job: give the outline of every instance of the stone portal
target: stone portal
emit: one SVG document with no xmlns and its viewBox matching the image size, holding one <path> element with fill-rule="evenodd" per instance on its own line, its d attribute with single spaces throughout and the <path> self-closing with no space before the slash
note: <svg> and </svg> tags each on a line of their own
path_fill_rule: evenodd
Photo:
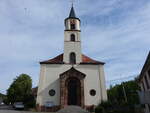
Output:
<svg viewBox="0 0 150 113">
<path fill-rule="evenodd" d="M 72 67 L 72 68 L 65 72 L 61 74 L 60 75 L 60 95 L 61 93 L 60 102 L 61 108 L 64 108 L 65 106 L 72 105 L 77 105 L 84 108 L 84 79 L 86 75 L 80 72 Z"/>
</svg>

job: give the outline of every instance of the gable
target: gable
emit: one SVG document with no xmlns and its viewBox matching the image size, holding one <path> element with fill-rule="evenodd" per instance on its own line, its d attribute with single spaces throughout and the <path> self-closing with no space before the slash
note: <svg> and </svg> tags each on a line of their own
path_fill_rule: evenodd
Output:
<svg viewBox="0 0 150 113">
<path fill-rule="evenodd" d="M 63 54 L 61 54 L 51 59 L 44 61 L 40 62 L 40 64 L 64 64 L 63 59 Z M 79 64 L 100 64 L 104 65 L 106 63 L 98 61 L 97 61 L 83 54 L 82 55 L 82 62 Z"/>
</svg>

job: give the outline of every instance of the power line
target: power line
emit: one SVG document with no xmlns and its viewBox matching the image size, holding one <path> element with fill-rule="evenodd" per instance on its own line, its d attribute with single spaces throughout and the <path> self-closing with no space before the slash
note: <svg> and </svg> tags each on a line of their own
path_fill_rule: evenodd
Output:
<svg viewBox="0 0 150 113">
<path fill-rule="evenodd" d="M 131 75 L 133 76 L 123 77 L 111 80 L 105 81 L 108 82 L 120 81 L 120 80 L 132 78 L 138 76 L 136 75 Z"/>
</svg>

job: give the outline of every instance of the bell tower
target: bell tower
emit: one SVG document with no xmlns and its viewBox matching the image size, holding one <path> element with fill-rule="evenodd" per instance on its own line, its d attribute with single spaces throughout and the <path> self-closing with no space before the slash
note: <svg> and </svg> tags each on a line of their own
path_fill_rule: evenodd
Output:
<svg viewBox="0 0 150 113">
<path fill-rule="evenodd" d="M 80 19 L 76 17 L 75 11 L 73 5 L 72 5 L 70 13 L 68 18 L 65 19 L 65 24 L 64 39 L 64 53 L 63 62 L 69 64 L 77 64 L 81 62 L 82 60 L 81 48 L 81 44 L 80 33 L 81 33 L 80 26 Z"/>
</svg>

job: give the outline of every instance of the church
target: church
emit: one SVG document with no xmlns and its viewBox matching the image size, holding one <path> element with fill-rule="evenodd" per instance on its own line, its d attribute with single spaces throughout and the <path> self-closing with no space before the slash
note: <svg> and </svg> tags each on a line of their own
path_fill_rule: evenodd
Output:
<svg viewBox="0 0 150 113">
<path fill-rule="evenodd" d="M 81 23 L 79 18 L 76 16 L 75 11 L 73 6 L 72 5 L 71 10 L 69 15 L 70 16 L 65 19 L 64 24 L 65 22 L 64 39 L 64 53 L 63 53 L 59 55 L 54 58 L 40 62 L 40 75 L 38 87 L 37 100 L 36 102 L 38 111 L 45 111 L 45 109 L 49 111 L 56 111 L 67 106 L 72 105 L 79 106 L 85 109 L 86 109 L 91 106 L 95 106 L 99 104 L 100 102 L 108 100 L 107 99 L 107 95 L 105 83 L 104 68 L 104 64 L 106 63 L 99 61 L 95 60 L 83 54 L 82 55 L 81 46 L 81 39 L 80 35 L 81 31 L 80 27 Z"/>
</svg>

